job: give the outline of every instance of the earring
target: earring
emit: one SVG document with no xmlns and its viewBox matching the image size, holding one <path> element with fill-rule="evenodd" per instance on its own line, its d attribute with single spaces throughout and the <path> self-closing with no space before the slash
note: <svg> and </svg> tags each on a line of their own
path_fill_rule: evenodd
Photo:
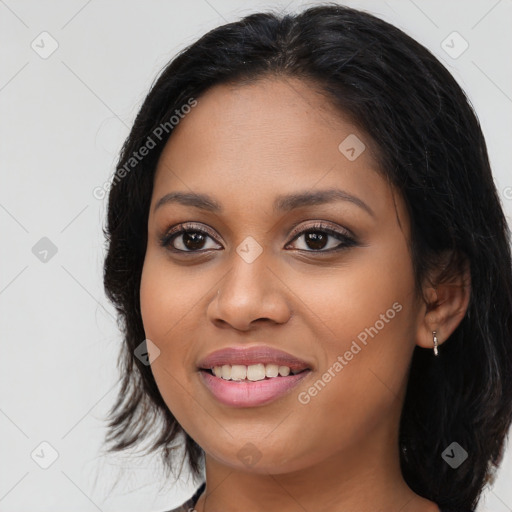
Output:
<svg viewBox="0 0 512 512">
<path fill-rule="evenodd" d="M 433 351 L 435 356 L 438 356 L 438 342 L 437 333 L 436 331 L 432 331 L 433 339 L 433 345 L 434 343 Z"/>
</svg>

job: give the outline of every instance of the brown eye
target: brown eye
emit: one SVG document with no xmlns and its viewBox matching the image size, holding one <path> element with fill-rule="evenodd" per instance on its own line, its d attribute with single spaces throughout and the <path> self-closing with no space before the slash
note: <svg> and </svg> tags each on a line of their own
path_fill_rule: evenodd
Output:
<svg viewBox="0 0 512 512">
<path fill-rule="evenodd" d="M 355 246 L 356 242 L 353 238 L 342 232 L 339 232 L 321 223 L 308 228 L 298 233 L 293 240 L 294 241 L 304 238 L 304 240 L 301 247 L 296 247 L 296 249 L 308 252 L 328 252 L 335 251 L 350 247 Z"/>
<path fill-rule="evenodd" d="M 182 245 L 188 250 L 198 250 L 203 248 L 207 235 L 203 234 L 205 233 L 197 232 L 186 231 L 181 234 L 182 240 Z M 172 240 L 173 242 L 179 237 L 175 236 Z"/>
<path fill-rule="evenodd" d="M 191 226 L 187 229 L 183 227 L 185 225 L 179 225 L 177 228 L 172 230 L 162 237 L 160 243 L 163 246 L 174 252 L 199 252 L 204 250 L 217 249 L 219 244 L 216 243 L 212 236 L 206 231 L 202 229 L 198 229 L 193 226 Z M 215 242 L 212 246 L 212 243 L 208 246 L 209 241 Z"/>
<path fill-rule="evenodd" d="M 305 237 L 305 242 L 308 247 L 314 250 L 318 250 L 322 249 L 326 246 L 328 239 L 329 235 L 321 232 L 311 232 L 304 235 Z"/>
</svg>

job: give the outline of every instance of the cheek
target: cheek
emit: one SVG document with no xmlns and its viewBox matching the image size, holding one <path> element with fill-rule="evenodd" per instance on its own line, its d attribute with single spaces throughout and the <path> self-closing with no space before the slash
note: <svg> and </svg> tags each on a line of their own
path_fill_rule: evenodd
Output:
<svg viewBox="0 0 512 512">
<path fill-rule="evenodd" d="M 151 369 L 157 385 L 167 406 L 181 423 L 187 424 L 186 417 L 190 413 L 193 400 L 190 391 L 190 381 L 196 369 L 196 354 L 197 348 L 195 344 L 199 327 L 204 321 L 204 313 L 199 308 L 204 304 L 201 300 L 212 286 L 203 272 L 185 272 L 180 267 L 171 265 L 167 259 L 156 251 L 148 250 L 142 272 L 140 288 L 140 307 L 145 336 L 157 346 L 159 351 L 158 356 L 151 364 Z M 200 414 L 201 407 L 195 413 Z"/>
<path fill-rule="evenodd" d="M 183 316 L 179 303 L 172 298 L 172 294 L 168 293 L 153 281 L 146 280 L 141 282 L 141 309 L 145 334 L 146 338 L 152 341 L 157 346 L 157 357 L 153 357 L 150 367 L 153 377 L 161 395 L 168 409 L 184 427 L 189 427 L 187 420 L 191 414 L 200 415 L 200 410 L 194 411 L 191 402 L 191 396 L 186 390 L 190 388 L 187 381 L 190 375 L 188 370 L 193 364 L 193 358 L 189 348 L 191 344 L 186 342 L 186 336 L 182 333 L 191 332 L 192 326 L 186 324 L 186 320 L 178 321 Z"/>
<path fill-rule="evenodd" d="M 157 346 L 159 351 L 158 356 L 151 364 L 151 369 L 159 388 L 163 393 L 168 392 L 169 397 L 175 397 L 179 395 L 179 382 L 185 378 L 189 369 L 193 364 L 192 345 L 190 335 L 194 330 L 192 323 L 192 314 L 194 306 L 197 302 L 195 296 L 199 291 L 195 287 L 180 281 L 180 273 L 172 270 L 169 265 L 161 262 L 155 257 L 148 255 L 145 261 L 141 278 L 140 293 L 140 304 L 142 321 L 146 338 L 150 340 Z M 195 323 L 197 329 L 197 319 Z"/>
<path fill-rule="evenodd" d="M 142 272 L 140 288 L 140 302 L 141 312 L 145 333 L 148 338 L 164 344 L 175 334 L 182 330 L 181 324 L 194 310 L 201 298 L 208 291 L 208 286 L 198 273 L 184 272 L 179 267 L 171 265 L 165 257 L 152 250 L 148 250 Z"/>
<path fill-rule="evenodd" d="M 167 330 L 170 326 L 168 312 L 175 309 L 169 309 L 175 301 L 175 294 L 170 293 L 168 274 L 165 272 L 159 272 L 159 266 L 155 258 L 151 258 L 149 250 L 145 259 L 141 277 L 140 290 L 140 302 L 141 314 L 145 332 L 147 338 L 156 340 L 161 338 L 165 323 L 167 323 Z M 164 310 L 168 313 L 163 315 Z"/>
<path fill-rule="evenodd" d="M 399 351 L 401 342 L 408 343 L 407 333 L 411 334 L 412 324 L 407 322 L 412 318 L 413 313 L 408 307 L 412 301 L 414 289 L 414 281 L 411 261 L 405 248 L 403 253 L 383 245 L 379 247 L 364 249 L 345 260 L 343 266 L 334 267 L 328 273 L 324 271 L 300 276 L 288 275 L 285 279 L 292 283 L 294 293 L 299 299 L 296 304 L 300 310 L 299 316 L 311 323 L 310 328 L 315 335 L 317 344 L 332 354 L 342 353 L 350 348 L 351 341 L 357 339 L 363 344 L 370 339 L 397 339 L 393 344 Z M 387 344 L 383 340 L 380 345 Z"/>
<path fill-rule="evenodd" d="M 302 281 L 300 292 L 307 306 L 315 315 L 308 314 L 315 322 L 309 327 L 315 335 L 317 348 L 324 352 L 315 385 L 299 389 L 305 409 L 318 414 L 319 422 L 328 429 L 342 421 L 352 423 L 356 432 L 376 424 L 385 412 L 400 402 L 396 400 L 404 390 L 409 363 L 414 348 L 415 316 L 413 301 L 414 282 L 411 262 L 404 247 L 404 254 L 393 251 L 368 251 L 366 256 L 359 254 L 358 259 L 347 264 L 346 268 L 335 269 L 330 277 L 320 280 L 312 278 Z"/>
</svg>

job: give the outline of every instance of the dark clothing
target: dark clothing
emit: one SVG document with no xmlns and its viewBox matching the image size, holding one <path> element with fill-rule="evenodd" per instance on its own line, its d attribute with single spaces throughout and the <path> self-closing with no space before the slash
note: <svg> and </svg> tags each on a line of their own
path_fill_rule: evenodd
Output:
<svg viewBox="0 0 512 512">
<path fill-rule="evenodd" d="M 205 488 L 205 483 L 203 483 L 191 498 L 186 502 L 179 507 L 167 512 L 193 512 L 194 508 L 197 501 L 203 492 Z M 440 507 L 440 512 L 452 512 L 452 511 Z M 466 512 L 472 512 L 471 510 Z"/>
</svg>

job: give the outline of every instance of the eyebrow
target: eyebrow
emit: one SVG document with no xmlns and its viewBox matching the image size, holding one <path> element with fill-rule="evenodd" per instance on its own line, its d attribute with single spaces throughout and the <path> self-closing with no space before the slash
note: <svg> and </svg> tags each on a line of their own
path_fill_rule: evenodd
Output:
<svg viewBox="0 0 512 512">
<path fill-rule="evenodd" d="M 273 206 L 274 211 L 287 212 L 302 207 L 316 205 L 338 201 L 347 201 L 356 205 L 375 218 L 375 213 L 366 203 L 357 197 L 346 192 L 340 189 L 326 189 L 315 191 L 303 191 L 291 194 L 278 196 L 275 200 Z M 174 203 L 192 207 L 214 213 L 222 213 L 223 209 L 222 205 L 209 195 L 191 192 L 180 192 L 176 191 L 167 194 L 158 200 L 154 208 L 154 212 L 164 205 Z"/>
</svg>

